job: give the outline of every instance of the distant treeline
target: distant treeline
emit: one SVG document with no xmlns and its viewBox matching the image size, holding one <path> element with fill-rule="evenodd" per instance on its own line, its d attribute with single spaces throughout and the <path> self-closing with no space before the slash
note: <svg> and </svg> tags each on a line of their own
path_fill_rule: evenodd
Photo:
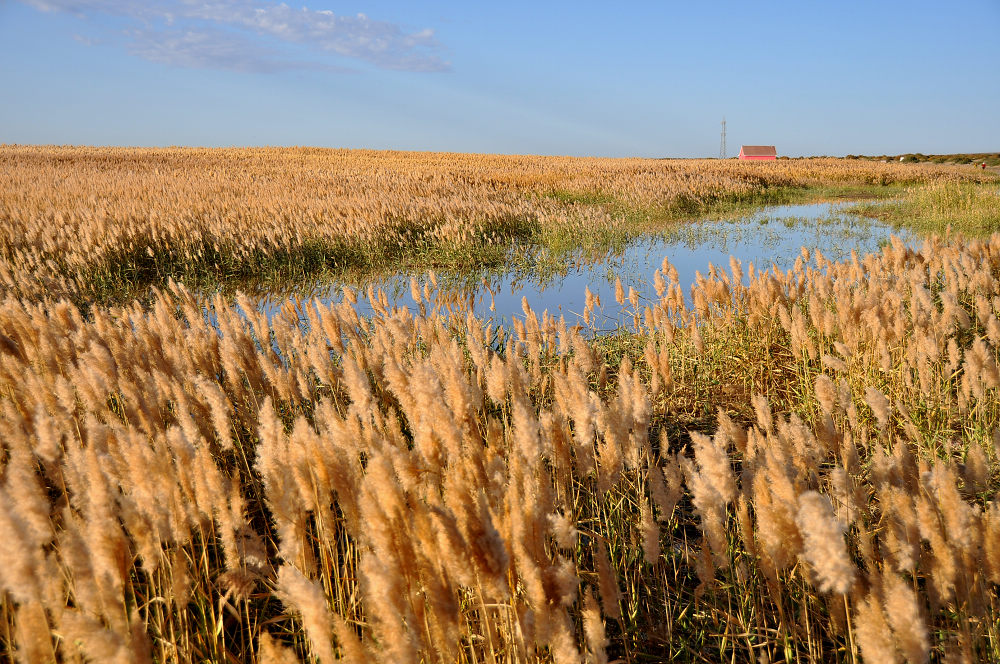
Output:
<svg viewBox="0 0 1000 664">
<path fill-rule="evenodd" d="M 895 155 L 868 156 L 864 155 L 847 155 L 848 159 L 885 160 L 890 161 L 946 163 L 969 164 L 979 164 L 984 163 L 990 166 L 1000 166 L 1000 152 L 989 153 L 946 154 L 942 155 L 926 155 L 922 153 L 910 153 Z"/>
</svg>

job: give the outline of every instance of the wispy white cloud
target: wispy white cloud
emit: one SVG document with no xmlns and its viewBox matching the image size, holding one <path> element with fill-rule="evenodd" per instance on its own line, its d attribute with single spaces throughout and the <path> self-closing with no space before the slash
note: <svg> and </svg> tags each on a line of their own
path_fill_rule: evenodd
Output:
<svg viewBox="0 0 1000 664">
<path fill-rule="evenodd" d="M 297 69 L 306 69 L 335 72 L 345 72 L 351 69 L 319 62 L 283 59 L 274 50 L 262 46 L 237 34 L 214 29 L 163 30 L 157 31 L 136 29 L 128 31 L 131 40 L 127 47 L 128 53 L 153 62 L 187 68 L 218 69 L 258 73 L 269 73 Z"/>
<path fill-rule="evenodd" d="M 295 46 L 366 62 L 385 69 L 432 72 L 449 70 L 449 64 L 440 57 L 441 47 L 430 29 L 408 31 L 398 24 L 372 19 L 365 15 L 343 16 L 326 10 L 296 9 L 285 4 L 255 0 L 152 0 L 145 2 L 122 0 L 21 0 L 42 11 L 70 13 L 84 18 L 102 14 L 127 19 L 135 24 L 126 31 L 129 52 L 152 61 L 187 67 L 210 67 L 259 72 L 301 68 L 340 70 L 345 69 L 324 63 L 282 58 L 280 48 Z"/>
<path fill-rule="evenodd" d="M 74 34 L 73 39 L 79 43 L 83 44 L 85 46 L 93 46 L 101 43 L 100 39 L 95 38 L 78 34 Z"/>
</svg>

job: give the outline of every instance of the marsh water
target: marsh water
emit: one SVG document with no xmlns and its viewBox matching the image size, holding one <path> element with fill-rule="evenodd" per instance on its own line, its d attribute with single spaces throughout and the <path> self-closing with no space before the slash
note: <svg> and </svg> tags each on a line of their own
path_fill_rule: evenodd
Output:
<svg viewBox="0 0 1000 664">
<path fill-rule="evenodd" d="M 584 311 L 587 288 L 601 299 L 606 318 L 596 324 L 614 326 L 618 309 L 615 299 L 616 278 L 620 278 L 626 294 L 631 286 L 644 301 L 655 296 L 654 274 L 666 257 L 677 270 L 680 282 L 688 295 L 698 273 L 707 275 L 711 264 L 728 270 L 731 255 L 740 261 L 745 271 L 752 262 L 757 270 L 790 269 L 801 254 L 801 247 L 820 251 L 830 260 L 850 259 L 852 250 L 860 256 L 880 250 L 894 233 L 909 244 L 917 238 L 903 230 L 890 228 L 874 220 L 847 213 L 847 203 L 815 203 L 768 207 L 738 220 L 705 220 L 677 226 L 665 232 L 636 239 L 622 249 L 595 256 L 571 255 L 560 268 L 542 273 L 522 270 L 481 277 L 444 273 L 434 274 L 435 290 L 461 310 L 471 309 L 482 319 L 508 323 L 513 316 L 521 316 L 523 297 L 538 314 L 545 310 L 556 317 L 565 316 L 567 323 L 575 324 Z M 310 294 L 324 302 L 341 302 L 345 285 L 359 292 L 357 308 L 361 315 L 374 312 L 366 294 L 370 290 L 387 308 L 404 307 L 417 311 L 417 305 L 411 293 L 411 282 L 415 279 L 420 290 L 432 280 L 428 273 L 400 273 L 364 284 L 327 283 L 314 285 Z M 287 296 L 262 299 L 259 307 L 270 319 L 290 301 Z"/>
</svg>

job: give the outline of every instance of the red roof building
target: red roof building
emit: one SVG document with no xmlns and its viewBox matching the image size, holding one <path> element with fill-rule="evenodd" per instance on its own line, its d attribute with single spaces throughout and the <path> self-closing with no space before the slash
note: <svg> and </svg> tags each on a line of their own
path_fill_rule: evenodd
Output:
<svg viewBox="0 0 1000 664">
<path fill-rule="evenodd" d="M 742 160 L 776 160 L 776 148 L 773 146 L 751 146 L 743 145 L 741 148 L 738 158 Z"/>
</svg>

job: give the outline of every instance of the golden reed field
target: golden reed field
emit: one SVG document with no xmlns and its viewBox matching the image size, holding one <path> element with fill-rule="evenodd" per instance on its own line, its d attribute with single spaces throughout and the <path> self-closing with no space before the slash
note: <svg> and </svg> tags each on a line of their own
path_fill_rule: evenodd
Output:
<svg viewBox="0 0 1000 664">
<path fill-rule="evenodd" d="M 504 224 L 584 224 L 607 210 L 550 194 L 580 191 L 661 206 L 795 184 L 960 179 L 960 171 L 826 160 L 753 164 L 273 150 L 141 150 L 7 147 L 0 150 L 0 215 L 4 223 L 0 346 L 0 657 L 29 662 L 732 662 L 1000 662 L 1000 369 L 1000 233 L 981 239 L 929 237 L 918 249 L 895 242 L 880 253 L 838 263 L 806 250 L 788 273 L 739 264 L 708 270 L 687 293 L 665 260 L 648 301 L 623 283 L 614 303 L 587 302 L 633 323 L 604 338 L 531 309 L 503 331 L 473 316 L 445 316 L 433 288 L 412 288 L 420 313 L 381 307 L 371 319 L 358 317 L 352 290 L 341 303 L 303 302 L 268 320 L 247 297 L 207 296 L 173 283 L 125 306 L 80 308 L 97 263 L 171 252 L 189 262 L 208 249 L 253 258 L 313 240 L 376 246 L 426 233 L 443 242 L 510 241 Z"/>
<path fill-rule="evenodd" d="M 820 159 L 763 163 L 709 160 L 594 159 L 303 149 L 154 149 L 0 146 L 0 216 L 5 232 L 0 238 L 0 292 L 33 299 L 71 296 L 79 303 L 150 280 L 166 285 L 165 275 L 194 278 L 210 274 L 215 282 L 251 279 L 271 265 L 293 266 L 285 272 L 306 272 L 317 267 L 384 267 L 415 253 L 472 253 L 475 261 L 491 250 L 501 251 L 515 241 L 567 236 L 572 242 L 600 231 L 609 232 L 625 223 L 608 207 L 661 214 L 701 210 L 714 202 L 767 201 L 770 192 L 813 186 L 868 186 L 959 180 L 970 182 L 996 179 L 967 168 Z"/>
</svg>

